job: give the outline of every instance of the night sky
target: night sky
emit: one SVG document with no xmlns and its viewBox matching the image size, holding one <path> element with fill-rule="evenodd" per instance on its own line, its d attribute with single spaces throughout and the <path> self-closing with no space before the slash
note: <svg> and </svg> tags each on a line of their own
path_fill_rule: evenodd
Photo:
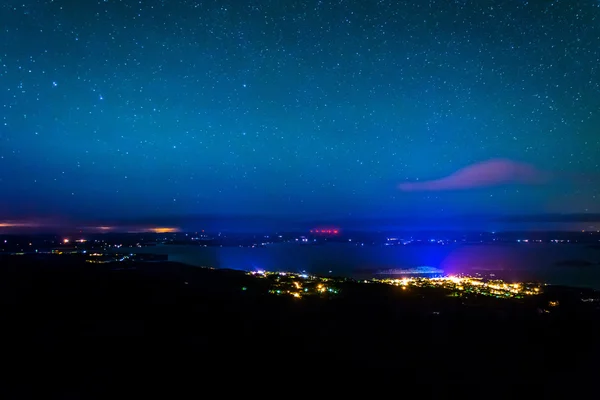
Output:
<svg viewBox="0 0 600 400">
<path fill-rule="evenodd" d="M 253 1 L 117 1 L 3 0 L 0 9 L 0 222 L 7 224 L 46 218 L 84 221 L 195 215 L 281 215 L 382 217 L 423 215 L 577 213 L 600 213 L 600 2 L 596 0 L 516 1 L 459 0 Z"/>
</svg>

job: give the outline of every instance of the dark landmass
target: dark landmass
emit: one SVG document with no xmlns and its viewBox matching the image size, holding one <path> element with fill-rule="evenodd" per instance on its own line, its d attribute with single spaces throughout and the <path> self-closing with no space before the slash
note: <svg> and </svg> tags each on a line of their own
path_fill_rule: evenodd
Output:
<svg viewBox="0 0 600 400">
<path fill-rule="evenodd" d="M 38 234 L 0 235 L 0 253 L 24 253 L 45 252 L 70 248 L 82 251 L 103 250 L 116 247 L 153 247 L 163 245 L 178 245 L 212 247 L 258 247 L 281 243 L 288 243 L 306 246 L 312 246 L 330 243 L 344 243 L 359 246 L 414 246 L 421 248 L 461 244 L 476 245 L 511 245 L 534 246 L 541 243 L 549 243 L 559 246 L 574 245 L 584 245 L 590 248 L 599 248 L 600 233 L 596 231 L 572 232 L 509 232 L 445 231 L 441 230 L 421 231 L 372 231 L 340 230 L 334 234 L 305 230 L 307 231 L 283 232 L 273 231 L 269 233 L 231 232 L 169 232 L 165 233 L 147 232 L 123 233 L 114 232 L 102 233 L 95 233 L 76 231 L 60 234 Z"/>
<path fill-rule="evenodd" d="M 108 264 L 89 264 L 75 257 L 39 258 L 23 256 L 0 256 L 0 281 L 1 325 L 5 334 L 3 360 L 10 368 L 3 388 L 26 399 L 41 388 L 45 399 L 59 393 L 64 398 L 108 398 L 116 392 L 131 393 L 138 398 L 162 388 L 171 395 L 184 388 L 195 388 L 196 393 L 232 385 L 245 379 L 260 380 L 266 386 L 310 384 L 331 385 L 337 382 L 347 389 L 351 383 L 366 385 L 382 383 L 424 385 L 451 383 L 477 384 L 494 380 L 500 390 L 508 384 L 526 383 L 551 387 L 559 382 L 576 382 L 596 376 L 600 352 L 599 293 L 575 288 L 546 287 L 542 294 L 521 299 L 472 298 L 468 302 L 436 289 L 416 288 L 406 291 L 384 284 L 360 284 L 350 280 L 341 287 L 340 295 L 332 298 L 276 296 L 267 294 L 268 280 L 255 278 L 239 271 L 202 269 L 169 262 L 124 262 Z"/>
<path fill-rule="evenodd" d="M 560 261 L 555 263 L 556 266 L 564 266 L 585 267 L 590 266 L 597 265 L 596 263 L 590 262 L 586 260 L 563 260 L 565 261 Z"/>
</svg>

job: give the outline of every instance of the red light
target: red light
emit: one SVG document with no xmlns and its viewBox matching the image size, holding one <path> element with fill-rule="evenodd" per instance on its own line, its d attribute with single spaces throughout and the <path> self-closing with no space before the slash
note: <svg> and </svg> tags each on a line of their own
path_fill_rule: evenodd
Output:
<svg viewBox="0 0 600 400">
<path fill-rule="evenodd" d="M 311 228 L 310 233 L 319 234 L 336 235 L 340 233 L 340 230 L 338 229 L 324 229 L 318 228 L 320 229 L 312 229 Z"/>
</svg>

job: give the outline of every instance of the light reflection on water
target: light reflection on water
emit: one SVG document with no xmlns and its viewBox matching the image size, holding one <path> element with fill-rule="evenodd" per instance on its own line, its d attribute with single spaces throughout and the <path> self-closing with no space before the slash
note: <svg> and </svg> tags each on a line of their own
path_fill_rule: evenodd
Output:
<svg viewBox="0 0 600 400">
<path fill-rule="evenodd" d="M 600 250 L 588 248 L 584 245 L 558 244 L 458 245 L 434 246 L 383 246 L 359 247 L 348 244 L 330 244 L 318 246 L 302 246 L 295 244 L 277 244 L 259 248 L 233 247 L 160 246 L 130 250 L 139 253 L 154 253 L 169 254 L 170 260 L 197 266 L 251 270 L 263 269 L 270 270 L 306 271 L 317 274 L 331 274 L 349 276 L 364 275 L 366 270 L 411 267 L 426 265 L 442 268 L 447 274 L 480 272 L 494 273 L 498 276 L 510 280 L 537 280 L 554 284 L 593 287 L 600 290 L 600 265 L 594 265 L 582 267 L 570 266 L 555 266 L 556 262 L 570 260 L 583 260 L 597 264 L 600 263 Z"/>
</svg>

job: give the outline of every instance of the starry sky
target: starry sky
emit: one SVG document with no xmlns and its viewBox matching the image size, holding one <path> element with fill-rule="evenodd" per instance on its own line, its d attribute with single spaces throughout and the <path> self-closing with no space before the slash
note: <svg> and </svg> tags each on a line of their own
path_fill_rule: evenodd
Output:
<svg viewBox="0 0 600 400">
<path fill-rule="evenodd" d="M 197 215 L 343 216 L 374 217 L 417 215 L 580 213 L 600 213 L 600 1 L 594 0 L 437 0 L 187 1 L 131 0 L 69 1 L 3 0 L 0 11 L 0 221 L 20 221 L 44 218 L 90 220 Z"/>
</svg>

